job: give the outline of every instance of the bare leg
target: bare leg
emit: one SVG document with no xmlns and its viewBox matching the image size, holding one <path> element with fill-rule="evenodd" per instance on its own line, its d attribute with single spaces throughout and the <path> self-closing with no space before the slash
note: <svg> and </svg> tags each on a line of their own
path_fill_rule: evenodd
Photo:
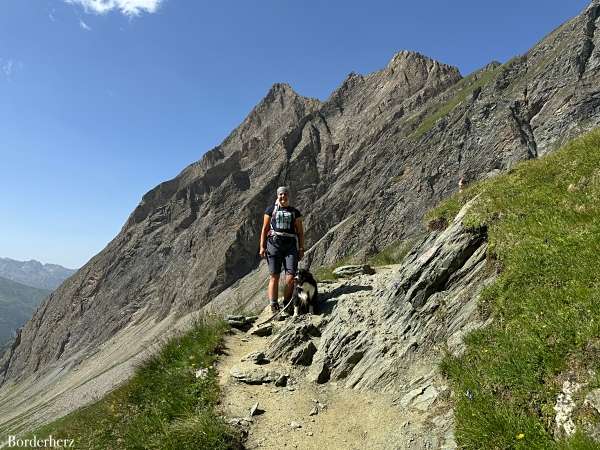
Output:
<svg viewBox="0 0 600 450">
<path fill-rule="evenodd" d="M 293 293 L 294 283 L 294 275 L 293 275 L 286 273 L 285 283 L 284 296 L 284 305 L 288 303 L 291 298 Z"/>
<path fill-rule="evenodd" d="M 270 277 L 269 281 L 268 292 L 269 300 L 278 300 L 278 296 L 279 274 L 271 274 Z"/>
</svg>

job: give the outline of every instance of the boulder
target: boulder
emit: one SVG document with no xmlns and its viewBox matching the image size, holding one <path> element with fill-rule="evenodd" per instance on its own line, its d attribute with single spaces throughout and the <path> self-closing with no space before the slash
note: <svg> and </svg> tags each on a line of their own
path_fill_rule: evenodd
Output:
<svg viewBox="0 0 600 450">
<path fill-rule="evenodd" d="M 369 265 L 365 264 L 363 265 L 349 265 L 341 266 L 337 268 L 332 271 L 334 275 L 344 278 L 345 277 L 352 277 L 357 275 L 366 274 L 371 275 L 375 273 L 375 270 Z"/>
<path fill-rule="evenodd" d="M 264 337 L 269 336 L 272 334 L 273 330 L 273 325 L 270 323 L 266 323 L 268 324 L 261 325 L 253 329 L 248 332 L 252 335 L 255 335 L 260 337 Z"/>
<path fill-rule="evenodd" d="M 288 379 L 288 375 L 284 374 L 283 374 L 279 376 L 275 382 L 275 386 L 280 387 L 285 387 L 287 384 Z"/>
<path fill-rule="evenodd" d="M 241 357 L 241 362 L 251 362 L 258 365 L 268 364 L 270 362 L 265 356 L 264 352 L 260 351 L 256 351 L 248 354 L 242 358 Z"/>
<path fill-rule="evenodd" d="M 293 352 L 291 356 L 290 361 L 293 365 L 297 365 L 310 366 L 312 363 L 313 357 L 317 350 L 316 346 L 310 341 L 309 341 Z"/>
<path fill-rule="evenodd" d="M 321 335 L 320 331 L 316 326 L 312 324 L 310 316 L 300 316 L 291 319 L 286 322 L 279 332 L 271 341 L 265 351 L 268 358 L 273 359 L 284 358 L 288 360 L 297 349 L 307 342 Z"/>
<path fill-rule="evenodd" d="M 279 378 L 280 374 L 272 371 L 267 371 L 261 368 L 244 369 L 237 367 L 233 367 L 230 371 L 230 375 L 235 379 L 240 382 L 247 384 L 261 384 L 270 383 L 275 381 Z"/>
</svg>

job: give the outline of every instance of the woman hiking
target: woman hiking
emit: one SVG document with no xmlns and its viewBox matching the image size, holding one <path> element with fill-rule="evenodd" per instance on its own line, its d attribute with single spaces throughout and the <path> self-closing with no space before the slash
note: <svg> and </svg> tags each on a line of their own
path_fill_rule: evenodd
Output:
<svg viewBox="0 0 600 450">
<path fill-rule="evenodd" d="M 289 205 L 289 187 L 284 186 L 277 188 L 277 199 L 274 205 L 267 208 L 264 214 L 263 223 L 260 239 L 260 256 L 267 258 L 270 274 L 268 293 L 272 314 L 281 310 L 278 301 L 278 289 L 280 273 L 283 265 L 285 273 L 285 287 L 283 304 L 287 305 L 292 297 L 294 281 L 298 266 L 298 261 L 302 259 L 304 254 L 304 232 L 300 211 Z"/>
</svg>

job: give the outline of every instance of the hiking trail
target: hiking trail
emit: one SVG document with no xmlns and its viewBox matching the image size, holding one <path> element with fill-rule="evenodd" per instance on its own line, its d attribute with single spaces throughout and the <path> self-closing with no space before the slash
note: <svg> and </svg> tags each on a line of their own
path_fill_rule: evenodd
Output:
<svg viewBox="0 0 600 450">
<path fill-rule="evenodd" d="M 335 380 L 317 383 L 312 358 L 322 339 L 315 330 L 308 346 L 300 339 L 293 345 L 298 347 L 292 357 L 269 357 L 277 354 L 282 342 L 293 340 L 299 329 L 319 330 L 326 326 L 338 303 L 352 303 L 363 308 L 379 300 L 376 294 L 390 283 L 399 265 L 378 267 L 376 274 L 355 276 L 349 279 L 319 284 L 319 293 L 325 300 L 322 315 L 290 317 L 272 322 L 272 335 L 262 337 L 252 334 L 254 327 L 246 332 L 235 329 L 224 340 L 224 353 L 219 359 L 217 366 L 222 393 L 220 410 L 230 423 L 241 428 L 246 435 L 245 448 L 347 449 L 454 448 L 451 431 L 447 433 L 446 445 L 434 436 L 427 436 L 429 410 L 434 397 L 421 395 L 425 411 L 421 411 L 418 404 L 411 407 L 401 406 L 405 397 L 367 389 L 352 389 Z M 438 401 L 435 410 L 445 410 L 440 420 L 449 421 L 451 414 L 446 401 Z M 270 308 L 265 308 L 255 323 L 260 323 L 270 317 Z M 256 412 L 250 412 L 256 402 L 258 406 Z M 313 351 L 306 351 L 306 347 L 312 347 Z"/>
</svg>

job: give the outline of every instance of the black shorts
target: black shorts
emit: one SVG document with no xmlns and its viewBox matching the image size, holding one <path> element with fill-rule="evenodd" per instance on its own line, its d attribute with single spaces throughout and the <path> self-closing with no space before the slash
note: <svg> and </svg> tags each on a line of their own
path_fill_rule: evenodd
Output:
<svg viewBox="0 0 600 450">
<path fill-rule="evenodd" d="M 296 275 L 298 266 L 298 252 L 296 239 L 287 237 L 275 236 L 269 236 L 267 242 L 267 250 L 266 248 L 268 266 L 271 274 L 280 274 L 282 267 L 282 264 L 286 274 Z"/>
</svg>

